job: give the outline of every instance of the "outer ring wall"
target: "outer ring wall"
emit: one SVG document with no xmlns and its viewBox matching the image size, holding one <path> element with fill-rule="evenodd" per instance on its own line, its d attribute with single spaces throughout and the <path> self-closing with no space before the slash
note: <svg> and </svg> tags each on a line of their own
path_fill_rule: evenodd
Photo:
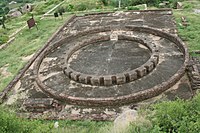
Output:
<svg viewBox="0 0 200 133">
<path fill-rule="evenodd" d="M 126 26 L 122 28 L 119 29 L 135 31 L 144 32 L 162 37 L 167 39 L 175 43 L 183 53 L 184 55 L 185 60 L 182 67 L 170 78 L 169 77 L 168 81 L 164 82 L 146 90 L 131 94 L 117 97 L 103 98 L 90 98 L 78 97 L 74 97 L 64 94 L 56 94 L 56 92 L 49 87 L 44 84 L 39 78 L 38 74 L 40 66 L 44 57 L 48 54 L 48 52 L 63 44 L 66 40 L 71 40 L 77 37 L 95 33 L 108 31 L 113 28 L 111 27 L 103 27 L 95 29 L 85 31 L 77 33 L 77 34 L 69 36 L 56 43 L 55 44 L 50 46 L 40 54 L 35 63 L 34 66 L 35 81 L 42 91 L 54 98 L 60 100 L 73 104 L 85 106 L 117 106 L 134 102 L 138 102 L 158 95 L 171 87 L 178 82 L 185 73 L 186 67 L 188 63 L 189 59 L 189 56 L 188 51 L 183 41 L 178 37 L 162 31 L 152 28 L 146 27 L 130 26 Z"/>
</svg>

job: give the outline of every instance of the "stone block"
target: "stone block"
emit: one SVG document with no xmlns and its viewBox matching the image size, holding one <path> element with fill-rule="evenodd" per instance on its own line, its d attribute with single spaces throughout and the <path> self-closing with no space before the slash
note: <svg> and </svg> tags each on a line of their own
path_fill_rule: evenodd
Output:
<svg viewBox="0 0 200 133">
<path fill-rule="evenodd" d="M 111 76 L 112 82 L 113 85 L 117 84 L 117 80 L 116 76 Z"/>
<path fill-rule="evenodd" d="M 111 86 L 112 85 L 112 81 L 111 76 L 105 76 L 104 79 L 104 85 L 107 86 Z"/>
<path fill-rule="evenodd" d="M 79 79 L 80 74 L 78 73 L 71 73 L 71 79 L 75 80 L 73 81 L 78 81 Z"/>
<path fill-rule="evenodd" d="M 153 53 L 154 51 L 155 53 L 160 51 L 159 50 L 157 47 L 154 47 L 153 49 Z"/>
<path fill-rule="evenodd" d="M 124 74 L 126 82 L 126 83 L 130 82 L 130 77 L 129 73 L 125 73 L 127 74 Z"/>
<path fill-rule="evenodd" d="M 136 71 L 137 71 L 137 75 L 140 77 L 142 77 L 146 75 L 147 73 L 147 72 L 146 68 L 142 66 L 143 67 L 139 67 Z"/>
<path fill-rule="evenodd" d="M 130 81 L 134 81 L 135 80 L 139 77 L 137 77 L 137 73 L 134 69 L 133 71 L 129 72 L 130 77 Z"/>
<path fill-rule="evenodd" d="M 147 70 L 147 72 L 151 72 L 154 68 L 154 63 L 149 61 L 150 62 L 147 62 L 144 66 Z"/>
<path fill-rule="evenodd" d="M 92 77 L 91 76 L 87 76 L 86 79 L 86 84 L 91 84 L 91 79 Z"/>
<path fill-rule="evenodd" d="M 69 78 L 71 73 L 72 73 L 71 69 L 68 68 L 64 70 L 64 74 L 68 76 Z"/>
<path fill-rule="evenodd" d="M 151 61 L 152 62 L 153 62 L 155 66 L 157 65 L 159 61 L 158 59 L 159 58 L 154 56 L 150 59 Z"/>
<path fill-rule="evenodd" d="M 94 85 L 99 86 L 100 85 L 100 81 L 99 77 L 92 77 L 91 80 L 91 84 Z"/>
<path fill-rule="evenodd" d="M 86 76 L 81 74 L 79 77 L 79 82 L 85 84 L 86 84 Z"/>
<path fill-rule="evenodd" d="M 120 75 L 116 77 L 117 81 L 117 84 L 122 84 L 126 83 L 126 79 L 124 75 Z"/>
</svg>

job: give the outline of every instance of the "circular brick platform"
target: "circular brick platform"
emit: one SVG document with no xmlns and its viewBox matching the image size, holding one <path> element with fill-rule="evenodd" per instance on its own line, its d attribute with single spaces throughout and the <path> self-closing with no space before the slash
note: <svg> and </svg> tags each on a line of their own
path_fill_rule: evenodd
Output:
<svg viewBox="0 0 200 133">
<path fill-rule="evenodd" d="M 94 75 L 82 73 L 77 71 L 70 67 L 68 61 L 73 53 L 86 46 L 97 42 L 110 41 L 110 36 L 105 36 L 97 38 L 94 38 L 90 40 L 88 40 L 80 44 L 76 44 L 75 46 L 71 47 L 69 51 L 66 54 L 66 61 L 64 67 L 64 73 L 71 79 L 77 82 L 79 82 L 85 84 L 101 86 L 105 86 L 118 85 L 130 82 L 138 79 L 146 75 L 152 71 L 156 66 L 158 63 L 159 56 L 158 51 L 155 44 L 144 42 L 146 41 L 135 37 L 131 37 L 123 35 L 118 35 L 118 40 L 126 40 L 136 42 L 143 45 L 148 48 L 148 49 L 151 53 L 151 57 L 150 58 L 146 63 L 135 69 L 129 71 L 121 72 L 123 73 L 118 73 L 115 75 Z"/>
<path fill-rule="evenodd" d="M 34 65 L 35 81 L 42 91 L 54 98 L 73 104 L 88 106 L 113 106 L 130 103 L 132 102 L 136 102 L 153 97 L 159 94 L 175 84 L 184 74 L 188 60 L 188 54 L 187 49 L 182 41 L 178 37 L 156 29 L 147 27 L 129 26 L 123 27 L 102 27 L 94 29 L 87 30 L 67 37 L 55 43 L 46 49 L 39 57 Z M 72 95 L 68 93 L 70 88 L 60 89 L 53 89 L 53 86 L 48 86 L 40 77 L 40 66 L 44 59 L 49 53 L 54 51 L 64 44 L 83 36 L 88 36 L 100 33 L 114 31 L 119 29 L 126 32 L 131 31 L 143 34 L 143 33 L 160 37 L 165 39 L 175 44 L 182 54 L 184 59 L 183 63 L 172 76 L 166 77 L 161 77 L 165 79 L 164 81 L 156 79 L 159 83 L 153 86 L 145 87 L 147 89 L 143 89 L 133 92 L 129 92 L 125 90 L 122 94 L 111 93 L 107 96 L 101 95 L 89 97 L 82 90 L 81 93 L 86 96 L 77 96 L 81 94 L 79 93 Z M 84 84 L 88 84 L 89 87 L 96 86 L 110 86 L 115 85 L 111 88 L 114 91 L 123 92 L 124 86 L 133 86 L 144 80 L 144 86 L 145 84 L 145 78 L 149 72 L 153 71 L 154 73 L 162 68 L 157 69 L 158 59 L 160 54 L 164 54 L 165 50 L 160 53 L 160 51 L 155 45 L 145 41 L 145 40 L 136 37 L 124 35 L 118 35 L 118 40 L 124 40 L 134 41 L 144 45 L 152 52 L 151 57 L 146 63 L 137 68 L 127 72 L 120 73 L 115 75 L 101 76 L 88 75 L 81 73 L 77 72 L 69 67 L 68 66 L 68 60 L 72 54 L 81 48 L 85 46 L 94 42 L 103 41 L 109 41 L 111 36 L 103 36 L 97 37 L 88 40 L 79 44 L 75 44 L 72 46 L 68 46 L 67 51 L 64 56 L 63 60 L 62 72 L 67 75 L 65 78 L 69 85 L 70 79 L 77 82 L 81 82 L 78 84 L 81 91 L 82 82 Z M 96 88 L 101 90 L 102 88 Z"/>
</svg>

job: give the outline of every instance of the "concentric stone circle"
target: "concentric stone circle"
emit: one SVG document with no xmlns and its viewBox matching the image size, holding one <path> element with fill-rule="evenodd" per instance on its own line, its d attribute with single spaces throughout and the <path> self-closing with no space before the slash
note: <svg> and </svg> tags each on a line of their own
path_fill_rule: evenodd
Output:
<svg viewBox="0 0 200 133">
<path fill-rule="evenodd" d="M 158 64 L 159 54 L 155 44 L 145 42 L 145 40 L 140 39 L 136 37 L 132 37 L 123 35 L 118 35 L 118 40 L 127 40 L 136 42 L 141 44 L 145 46 L 150 50 L 151 54 L 151 56 L 149 60 L 144 64 L 140 66 L 140 67 L 133 70 L 122 72 L 124 73 L 119 73 L 115 75 L 100 75 L 102 76 L 95 75 L 91 75 L 82 73 L 72 69 L 68 64 L 68 61 L 71 55 L 78 50 L 90 44 L 97 42 L 105 41 L 109 41 L 110 40 L 110 36 L 106 35 L 108 36 L 104 36 L 100 37 L 91 39 L 84 42 L 71 47 L 69 51 L 66 54 L 66 61 L 64 67 L 64 73 L 71 79 L 77 82 L 85 84 L 100 86 L 105 86 L 118 85 L 130 82 L 138 79 L 146 75 L 152 71 L 156 66 Z"/>
<path fill-rule="evenodd" d="M 114 27 L 103 27 L 95 29 L 88 30 L 69 36 L 62 40 L 57 42 L 46 49 L 37 59 L 35 65 L 34 63 L 34 68 L 35 80 L 40 89 L 47 94 L 55 98 L 72 104 L 88 106 L 115 106 L 121 104 L 127 104 L 132 102 L 136 102 L 150 98 L 155 96 L 159 94 L 172 86 L 184 75 L 185 71 L 188 61 L 189 57 L 187 49 L 181 39 L 174 35 L 152 28 L 146 27 L 130 26 L 126 26 L 124 27 L 119 27 L 122 29 L 127 31 L 131 30 L 132 31 L 137 31 L 152 34 L 167 39 L 172 42 L 175 43 L 180 50 L 184 55 L 184 63 L 180 69 L 171 77 L 166 81 L 151 88 L 131 94 L 115 97 L 116 96 L 105 98 L 94 98 L 76 97 L 72 96 L 62 93 L 58 93 L 50 87 L 44 84 L 41 80 L 39 76 L 39 71 L 40 65 L 45 57 L 49 52 L 61 45 L 65 42 L 75 38 L 78 37 L 96 33 L 108 31 L 112 29 Z M 143 67 L 142 70 L 146 69 L 148 67 Z M 152 53 L 153 57 L 157 57 L 153 54 Z M 67 73 L 66 70 L 65 73 Z"/>
</svg>

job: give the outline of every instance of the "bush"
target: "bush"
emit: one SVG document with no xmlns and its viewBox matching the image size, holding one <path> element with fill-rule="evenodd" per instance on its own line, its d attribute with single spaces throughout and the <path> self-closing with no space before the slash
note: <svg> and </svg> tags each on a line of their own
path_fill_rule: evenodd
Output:
<svg viewBox="0 0 200 133">
<path fill-rule="evenodd" d="M 194 7 L 194 5 L 190 3 L 185 4 L 187 3 L 185 3 L 183 6 L 184 9 L 193 9 Z"/>
<path fill-rule="evenodd" d="M 70 1 L 63 4 L 63 7 L 64 5 L 66 11 L 68 12 L 79 11 L 90 10 L 97 9 L 101 9 L 103 7 L 103 3 L 99 0 L 78 0 L 74 1 Z"/>
<path fill-rule="evenodd" d="M 74 9 L 74 5 L 70 4 L 69 5 L 68 4 L 66 8 L 65 8 L 67 12 L 72 12 Z"/>
<path fill-rule="evenodd" d="M 34 13 L 35 11 L 37 15 L 41 15 L 45 13 L 46 13 L 44 9 L 48 7 L 48 5 L 44 4 L 40 4 L 36 5 L 36 7 L 34 9 Z"/>
<path fill-rule="evenodd" d="M 43 121 L 35 120 L 29 120 L 16 117 L 15 115 L 6 109 L 5 109 L 2 107 L 0 107 L 0 133 L 40 133 L 45 133 L 50 132 L 53 127 L 53 125 L 47 124 L 45 125 L 41 122 Z"/>
<path fill-rule="evenodd" d="M 9 38 L 5 31 L 4 30 L 0 30 L 0 45 L 6 43 L 9 39 Z"/>
<path fill-rule="evenodd" d="M 62 13 L 66 12 L 65 11 L 64 7 L 62 6 L 58 8 L 57 11 L 57 12 Z"/>
<path fill-rule="evenodd" d="M 49 8 L 53 5 L 55 5 L 59 4 L 62 0 L 51 0 L 49 1 L 48 1 L 44 3 L 45 2 L 40 2 L 39 4 L 35 5 L 34 10 L 32 11 L 34 11 L 36 15 L 40 15 L 44 14 L 52 8 Z"/>
<path fill-rule="evenodd" d="M 81 3 L 77 5 L 76 8 L 77 11 L 83 11 L 87 9 L 87 5 L 83 3 Z"/>
<path fill-rule="evenodd" d="M 26 123 L 25 123 L 22 121 L 18 119 L 11 113 L 6 113 L 6 111 L 5 110 L 1 108 L 0 111 L 0 132 L 3 133 L 13 133 L 17 132 L 15 133 L 22 132 L 22 133 L 29 132 L 29 128 L 24 128 L 26 127 Z"/>
<path fill-rule="evenodd" d="M 0 35 L 0 45 L 6 43 L 9 39 L 10 38 L 6 35 Z"/>
<path fill-rule="evenodd" d="M 160 131 L 167 132 L 181 132 L 194 133 L 198 133 L 200 130 L 200 94 L 198 94 L 195 98 L 189 101 L 184 101 L 179 99 L 179 100 L 171 102 L 164 102 L 153 106 L 153 110 L 155 113 L 149 118 L 151 119 L 154 126 L 158 126 L 160 129 Z"/>
<path fill-rule="evenodd" d="M 131 10 L 140 10 L 140 8 L 133 6 L 128 6 L 128 8 L 126 9 Z"/>
<path fill-rule="evenodd" d="M 118 7 L 118 1 L 114 0 L 110 0 L 109 4 L 114 7 Z"/>
<path fill-rule="evenodd" d="M 149 6 L 158 6 L 160 2 L 161 4 L 161 2 L 165 0 L 121 0 L 121 4 L 122 8 L 131 6 L 135 6 L 141 4 L 147 4 Z M 109 0 L 109 2 L 108 2 L 111 6 L 116 7 L 118 7 L 118 0 Z"/>
<path fill-rule="evenodd" d="M 108 6 L 108 0 L 100 0 L 100 1 L 104 6 Z"/>
</svg>

